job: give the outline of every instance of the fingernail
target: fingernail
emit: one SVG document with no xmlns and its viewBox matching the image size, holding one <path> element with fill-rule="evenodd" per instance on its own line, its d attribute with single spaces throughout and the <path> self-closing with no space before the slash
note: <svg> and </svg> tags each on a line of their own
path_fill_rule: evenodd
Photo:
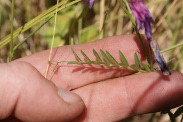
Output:
<svg viewBox="0 0 183 122">
<path fill-rule="evenodd" d="M 58 93 L 58 95 L 65 101 L 69 103 L 75 103 L 82 100 L 81 99 L 79 96 L 72 92 L 64 89 L 58 88 L 57 87 Z"/>
</svg>

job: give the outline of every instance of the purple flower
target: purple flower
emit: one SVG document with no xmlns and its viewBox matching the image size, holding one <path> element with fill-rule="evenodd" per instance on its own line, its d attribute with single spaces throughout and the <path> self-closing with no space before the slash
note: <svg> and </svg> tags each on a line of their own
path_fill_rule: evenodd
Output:
<svg viewBox="0 0 183 122">
<path fill-rule="evenodd" d="M 145 34 L 148 41 L 149 43 L 152 39 L 152 34 L 151 27 L 151 23 L 154 23 L 154 21 L 149 11 L 145 5 L 143 1 L 144 0 L 131 0 L 131 3 L 130 1 L 129 5 L 135 18 L 137 25 L 138 30 L 144 29 L 145 27 Z"/>
<path fill-rule="evenodd" d="M 154 40 L 152 40 L 151 43 L 151 47 L 153 51 L 154 54 L 154 58 L 159 67 L 165 76 L 166 75 L 171 75 L 171 73 L 163 57 L 160 53 L 159 48 L 156 41 Z"/>
<path fill-rule="evenodd" d="M 156 41 L 152 39 L 152 36 L 151 23 L 154 24 L 155 22 L 152 17 L 149 11 L 145 5 L 143 1 L 144 0 L 131 0 L 131 3 L 130 1 L 129 5 L 135 18 L 137 25 L 137 29 L 140 30 L 145 28 L 145 34 L 148 41 L 150 45 L 152 50 L 153 50 L 154 59 L 158 65 L 164 75 L 171 75 L 171 73 L 163 57 L 160 53 L 158 45 Z"/>
<path fill-rule="evenodd" d="M 89 7 L 91 10 L 92 6 L 93 8 L 94 0 L 82 0 L 85 2 L 89 2 Z"/>
</svg>

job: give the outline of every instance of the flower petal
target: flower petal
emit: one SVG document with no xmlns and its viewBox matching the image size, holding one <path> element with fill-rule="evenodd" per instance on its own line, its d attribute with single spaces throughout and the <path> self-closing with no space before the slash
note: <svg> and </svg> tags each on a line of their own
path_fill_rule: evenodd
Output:
<svg viewBox="0 0 183 122">
<path fill-rule="evenodd" d="M 164 75 L 171 75 L 171 73 L 163 57 L 160 53 L 159 48 L 156 41 L 154 40 L 152 40 L 151 43 L 151 47 L 153 51 L 154 54 L 154 58 L 159 67 Z"/>
<path fill-rule="evenodd" d="M 89 2 L 89 7 L 91 10 L 92 6 L 93 8 L 94 0 L 82 0 L 85 2 Z"/>
</svg>

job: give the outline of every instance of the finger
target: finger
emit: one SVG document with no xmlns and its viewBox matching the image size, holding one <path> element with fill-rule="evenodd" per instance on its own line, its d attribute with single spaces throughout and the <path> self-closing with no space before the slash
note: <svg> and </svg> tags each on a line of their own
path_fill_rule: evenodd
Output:
<svg viewBox="0 0 183 122">
<path fill-rule="evenodd" d="M 117 59 L 115 60 L 120 61 L 120 58 L 118 52 L 120 50 L 123 52 L 129 63 L 130 64 L 134 64 L 134 53 L 136 52 L 139 56 L 140 60 L 143 61 L 145 60 L 145 57 L 141 48 L 135 35 L 127 35 L 125 36 L 120 36 L 110 37 L 93 42 L 85 44 L 73 46 L 68 46 L 59 48 L 54 50 L 53 53 L 52 63 L 54 63 L 50 68 L 48 78 L 52 78 L 50 79 L 58 86 L 60 86 L 69 89 L 73 89 L 91 83 L 96 82 L 107 79 L 126 75 L 130 74 L 135 72 L 120 69 L 107 69 L 107 68 L 88 65 L 80 66 L 82 65 L 69 65 L 66 63 L 59 63 L 59 66 L 53 76 L 53 70 L 52 70 L 55 65 L 55 61 L 77 61 L 72 53 L 71 48 L 73 48 L 78 55 L 84 59 L 84 57 L 80 54 L 80 50 L 83 50 L 88 56 L 91 60 L 96 60 L 95 56 L 93 55 L 92 50 L 95 49 L 99 54 L 101 49 L 105 51 L 107 50 Z M 48 61 L 49 51 L 45 51 L 22 59 L 21 60 L 28 62 L 35 66 L 42 74 L 46 74 L 45 73 L 46 66 Z"/>
<path fill-rule="evenodd" d="M 74 90 L 74 92 L 80 95 L 84 101 L 85 105 L 86 105 L 86 109 L 81 116 L 73 122 L 82 121 L 98 121 L 102 122 L 107 121 L 118 121 L 125 118 L 136 115 L 141 114 L 163 110 L 164 110 L 181 105 L 183 102 L 183 85 L 182 78 L 183 80 L 183 75 L 177 72 L 172 72 L 172 76 L 163 76 L 162 73 L 154 72 L 150 73 L 139 74 L 113 79 L 85 86 L 79 89 Z"/>
<path fill-rule="evenodd" d="M 79 96 L 71 92 L 62 89 L 56 88 L 54 84 L 46 79 L 33 67 L 27 63 L 21 62 L 14 62 L 7 64 L 0 64 L 1 70 L 0 69 L 1 74 L 0 87 L 0 120 L 6 118 L 11 115 L 15 116 L 18 119 L 22 121 L 67 121 L 71 120 L 79 115 L 83 111 L 84 106 L 83 102 Z"/>
</svg>

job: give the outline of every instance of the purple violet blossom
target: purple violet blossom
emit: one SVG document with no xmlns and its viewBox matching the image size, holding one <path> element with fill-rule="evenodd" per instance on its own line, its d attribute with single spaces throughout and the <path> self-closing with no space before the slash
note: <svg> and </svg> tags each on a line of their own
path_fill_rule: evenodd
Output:
<svg viewBox="0 0 183 122">
<path fill-rule="evenodd" d="M 151 47 L 153 51 L 154 55 L 154 58 L 159 67 L 164 75 L 171 75 L 171 73 L 166 63 L 165 62 L 164 58 L 163 57 L 160 53 L 158 45 L 156 41 L 154 40 L 152 40 L 151 43 Z"/>
<path fill-rule="evenodd" d="M 137 29 L 140 30 L 145 28 L 145 34 L 148 41 L 150 45 L 152 50 L 153 50 L 154 59 L 158 65 L 164 75 L 171 75 L 171 73 L 163 57 L 160 53 L 158 45 L 156 41 L 152 39 L 152 36 L 151 23 L 154 24 L 155 22 L 152 17 L 149 11 L 145 5 L 143 1 L 144 0 L 131 0 L 131 3 L 130 1 L 129 5 L 135 18 L 137 25 Z"/>
<path fill-rule="evenodd" d="M 151 23 L 153 24 L 155 22 L 152 17 L 149 11 L 145 5 L 143 1 L 144 0 L 131 0 L 131 3 L 130 1 L 129 5 L 135 18 L 137 25 L 137 29 L 140 30 L 145 28 L 145 34 L 148 41 L 150 44 L 150 42 L 152 39 Z"/>
<path fill-rule="evenodd" d="M 89 2 L 89 7 L 91 10 L 92 6 L 93 8 L 94 0 L 82 0 L 85 2 Z"/>
</svg>

